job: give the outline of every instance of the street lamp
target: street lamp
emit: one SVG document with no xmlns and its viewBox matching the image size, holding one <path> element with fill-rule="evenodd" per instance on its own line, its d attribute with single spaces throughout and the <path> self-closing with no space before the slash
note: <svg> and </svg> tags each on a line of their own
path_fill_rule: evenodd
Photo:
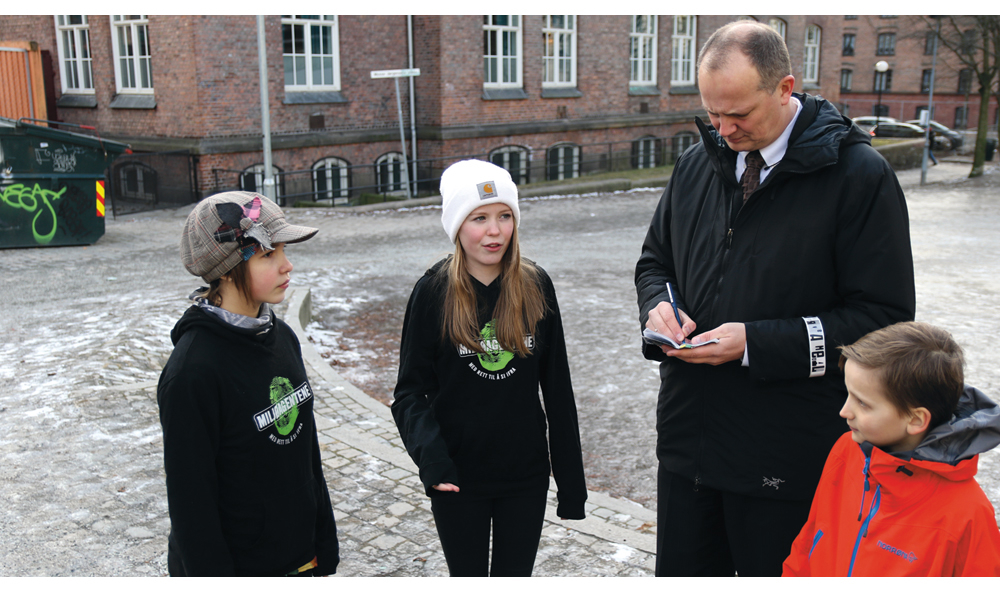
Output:
<svg viewBox="0 0 1000 592">
<path fill-rule="evenodd" d="M 888 62 L 881 60 L 876 63 L 875 68 L 877 73 L 876 76 L 876 81 L 878 88 L 878 103 L 876 111 L 876 131 L 879 124 L 882 102 L 882 92 L 885 85 L 885 73 L 889 67 Z"/>
</svg>

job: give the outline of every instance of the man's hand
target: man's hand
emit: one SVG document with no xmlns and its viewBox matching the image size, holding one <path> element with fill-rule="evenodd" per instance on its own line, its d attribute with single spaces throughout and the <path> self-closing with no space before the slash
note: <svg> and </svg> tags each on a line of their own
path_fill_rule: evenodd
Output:
<svg viewBox="0 0 1000 592">
<path fill-rule="evenodd" d="M 455 492 L 459 492 L 459 487 L 453 484 L 449 483 L 443 483 L 432 486 L 433 489 L 440 491 Z"/>
<path fill-rule="evenodd" d="M 744 323 L 726 323 L 713 330 L 693 337 L 690 343 L 699 343 L 713 339 L 720 339 L 719 343 L 691 349 L 685 349 L 677 350 L 664 345 L 664 351 L 668 357 L 675 357 L 686 362 L 693 363 L 717 365 L 736 360 L 742 360 L 746 347 L 746 332 Z"/>
<path fill-rule="evenodd" d="M 684 322 L 682 326 L 678 325 L 672 306 L 669 302 L 664 301 L 657 304 L 655 308 L 651 310 L 645 327 L 663 335 L 670 336 L 677 342 L 681 342 L 696 329 L 697 325 L 682 310 L 678 310 L 681 318 Z M 661 346 L 664 352 L 673 351 L 669 346 Z"/>
</svg>

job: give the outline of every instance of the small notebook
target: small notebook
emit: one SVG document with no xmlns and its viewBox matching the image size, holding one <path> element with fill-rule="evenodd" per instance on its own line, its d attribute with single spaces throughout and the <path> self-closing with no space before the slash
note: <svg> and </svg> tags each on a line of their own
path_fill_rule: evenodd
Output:
<svg viewBox="0 0 1000 592">
<path fill-rule="evenodd" d="M 679 343 L 669 337 L 648 329 L 643 329 L 643 338 L 645 342 L 658 345 L 667 345 L 677 349 L 686 349 L 699 347 L 715 343 L 719 343 L 719 339 L 713 339 L 698 344 L 686 343 Z"/>
</svg>

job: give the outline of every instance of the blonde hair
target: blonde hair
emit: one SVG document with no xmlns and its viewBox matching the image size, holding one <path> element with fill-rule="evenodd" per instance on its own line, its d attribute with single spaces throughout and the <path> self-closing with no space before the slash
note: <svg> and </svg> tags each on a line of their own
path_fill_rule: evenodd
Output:
<svg viewBox="0 0 1000 592">
<path fill-rule="evenodd" d="M 503 350 L 514 353 L 523 358 L 531 353 L 525 341 L 525 335 L 534 334 L 538 322 L 545 316 L 548 306 L 539 284 L 540 271 L 532 262 L 521 257 L 515 227 L 512 234 L 510 244 L 501 261 L 500 294 L 493 313 L 495 336 Z M 464 250 L 457 239 L 455 254 L 437 272 L 445 282 L 444 311 L 442 317 L 442 337 L 456 345 L 462 345 L 473 351 L 483 353 L 478 317 L 478 305 L 472 279 L 466 267 Z"/>
</svg>

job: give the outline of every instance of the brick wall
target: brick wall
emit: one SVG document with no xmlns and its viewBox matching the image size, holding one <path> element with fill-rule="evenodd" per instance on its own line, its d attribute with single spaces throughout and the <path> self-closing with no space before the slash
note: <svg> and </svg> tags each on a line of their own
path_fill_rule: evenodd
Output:
<svg viewBox="0 0 1000 592">
<path fill-rule="evenodd" d="M 483 96 L 483 16 L 413 16 L 415 65 L 422 73 L 414 80 L 419 141 L 418 155 L 421 159 L 486 153 L 505 144 L 529 147 L 535 159 L 544 159 L 546 149 L 557 143 L 630 142 L 647 135 L 663 137 L 694 129 L 693 115 L 701 111 L 700 97 L 692 88 L 682 92 L 670 87 L 673 16 L 658 16 L 657 95 L 629 95 L 629 16 L 577 16 L 577 88 L 583 96 L 571 98 L 542 98 L 542 16 L 522 16 L 523 100 L 486 100 Z M 150 150 L 185 148 L 201 155 L 198 174 L 202 190 L 213 190 L 213 169 L 241 170 L 264 160 L 260 151 L 261 121 L 257 63 L 256 17 L 250 16 L 149 16 L 156 109 L 121 109 L 109 107 L 116 94 L 109 16 L 92 16 L 90 30 L 97 108 L 61 108 L 60 117 L 66 121 L 94 125 L 107 137 L 123 139 Z M 274 164 L 285 171 L 307 170 L 320 158 L 336 156 L 354 165 L 372 165 L 380 155 L 399 149 L 395 84 L 391 79 L 371 80 L 370 71 L 408 67 L 406 17 L 401 15 L 344 16 L 339 19 L 341 101 L 292 105 L 285 92 L 280 16 L 265 18 L 269 102 Z M 819 90 L 808 91 L 838 101 L 842 17 L 781 16 L 787 23 L 787 40 L 800 91 L 804 27 L 815 23 L 823 29 Z M 29 36 L 56 55 L 53 17 L 0 16 L 0 37 Z M 717 27 L 736 18 L 731 16 L 699 16 L 696 43 L 700 47 Z M 409 134 L 409 93 L 407 80 L 400 80 L 404 124 Z M 322 116 L 323 130 L 310 130 L 312 116 Z M 758 14 L 757 19 L 766 23 L 770 17 Z"/>
<path fill-rule="evenodd" d="M 885 59 L 892 72 L 891 89 L 882 93 L 882 105 L 889 109 L 889 116 L 903 120 L 917 119 L 916 110 L 927 105 L 929 96 L 921 91 L 923 71 L 933 68 L 933 55 L 925 55 L 925 39 L 929 29 L 923 20 L 916 16 L 900 16 L 893 18 L 860 15 L 856 19 L 843 21 L 844 33 L 856 34 L 856 55 L 839 57 L 841 68 L 853 70 L 853 91 L 843 93 L 841 101 L 850 106 L 849 115 L 853 117 L 873 114 L 874 107 L 878 104 L 878 94 L 875 90 L 875 63 Z M 958 93 L 959 71 L 964 67 L 950 50 L 939 46 L 936 66 L 934 92 L 934 119 L 949 127 L 955 126 L 955 110 L 967 107 L 970 127 L 974 127 L 980 101 L 975 93 L 979 85 L 973 81 L 970 96 Z M 894 55 L 877 55 L 878 35 L 884 33 L 896 33 L 896 47 Z M 992 115 L 997 101 L 992 99 L 990 124 L 995 125 Z"/>
</svg>

